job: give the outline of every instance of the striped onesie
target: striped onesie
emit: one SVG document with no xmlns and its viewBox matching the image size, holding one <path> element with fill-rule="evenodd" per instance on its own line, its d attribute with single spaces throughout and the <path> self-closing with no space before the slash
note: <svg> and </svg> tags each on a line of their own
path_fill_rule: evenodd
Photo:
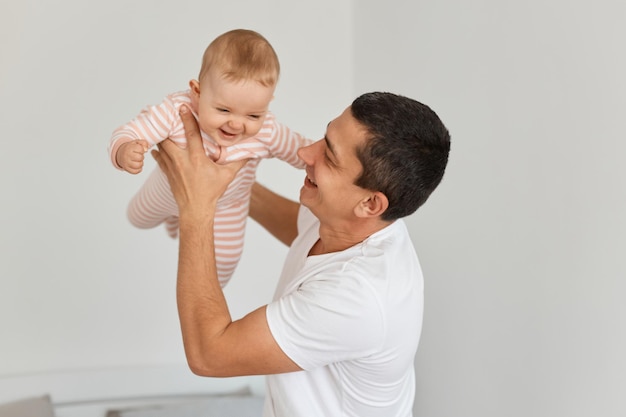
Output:
<svg viewBox="0 0 626 417">
<path fill-rule="evenodd" d="M 214 225 L 215 251 L 219 281 L 222 286 L 226 285 L 235 270 L 243 249 L 245 226 L 248 213 L 251 188 L 255 180 L 256 170 L 261 159 L 266 158 L 278 158 L 297 168 L 303 168 L 304 164 L 297 156 L 297 149 L 313 142 L 276 121 L 273 113 L 268 113 L 261 129 L 256 136 L 246 139 L 228 147 L 220 147 L 209 136 L 201 131 L 205 153 L 220 164 L 243 159 L 251 159 L 238 173 L 218 202 Z M 137 117 L 114 131 L 110 140 L 109 149 L 110 158 L 114 166 L 119 169 L 115 156 L 120 144 L 144 138 L 151 147 L 168 138 L 184 147 L 186 142 L 184 129 L 178 110 L 183 103 L 192 108 L 189 90 L 168 95 L 161 104 L 146 107 Z M 178 208 L 165 175 L 157 166 L 137 193 L 129 203 L 127 214 L 131 223 L 138 228 L 152 228 L 165 223 L 169 236 L 176 237 L 178 233 Z"/>
</svg>

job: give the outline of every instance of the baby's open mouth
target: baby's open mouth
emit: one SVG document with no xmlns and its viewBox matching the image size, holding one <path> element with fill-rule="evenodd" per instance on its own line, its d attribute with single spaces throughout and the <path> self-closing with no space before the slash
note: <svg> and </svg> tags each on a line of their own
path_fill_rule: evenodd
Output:
<svg viewBox="0 0 626 417">
<path fill-rule="evenodd" d="M 224 137 L 228 138 L 232 138 L 236 136 L 238 134 L 230 133 L 222 129 L 220 129 L 221 132 Z"/>
</svg>

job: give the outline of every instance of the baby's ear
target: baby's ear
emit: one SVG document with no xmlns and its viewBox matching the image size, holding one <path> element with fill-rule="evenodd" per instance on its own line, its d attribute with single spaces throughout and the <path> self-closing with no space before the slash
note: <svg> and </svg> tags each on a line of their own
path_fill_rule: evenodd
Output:
<svg viewBox="0 0 626 417">
<path fill-rule="evenodd" d="M 199 100 L 200 96 L 200 88 L 199 83 L 197 80 L 193 79 L 189 81 L 190 93 L 191 103 L 191 107 L 194 112 L 198 111 Z"/>
<path fill-rule="evenodd" d="M 200 89 L 199 82 L 198 80 L 193 79 L 189 81 L 189 86 L 193 97 L 194 96 L 199 97 L 200 93 Z"/>
</svg>

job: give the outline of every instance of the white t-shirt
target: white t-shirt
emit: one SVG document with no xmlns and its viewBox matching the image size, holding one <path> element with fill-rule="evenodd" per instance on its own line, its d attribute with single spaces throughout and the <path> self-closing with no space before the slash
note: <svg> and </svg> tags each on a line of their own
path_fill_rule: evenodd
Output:
<svg viewBox="0 0 626 417">
<path fill-rule="evenodd" d="M 398 220 L 355 246 L 340 252 L 314 256 L 306 256 L 319 237 L 319 222 L 308 209 L 301 207 L 298 220 L 299 235 L 290 248 L 273 301 L 267 307 L 267 318 L 270 330 L 281 348 L 303 371 L 268 376 L 264 417 L 411 417 L 415 391 L 414 359 L 420 337 L 423 309 L 423 279 L 419 262 L 404 222 Z"/>
</svg>

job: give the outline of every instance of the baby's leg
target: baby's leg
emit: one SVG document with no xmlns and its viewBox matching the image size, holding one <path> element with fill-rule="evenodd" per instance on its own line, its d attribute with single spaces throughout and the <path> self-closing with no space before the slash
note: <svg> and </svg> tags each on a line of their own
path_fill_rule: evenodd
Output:
<svg viewBox="0 0 626 417">
<path fill-rule="evenodd" d="M 216 215 L 214 224 L 215 252 L 218 276 L 222 288 L 227 284 L 236 268 L 241 256 L 243 248 L 245 228 L 248 210 L 248 204 L 243 204 L 242 206 L 225 209 L 219 209 Z"/>
<path fill-rule="evenodd" d="M 178 208 L 169 186 L 168 179 L 157 165 L 144 184 L 130 202 L 127 211 L 128 218 L 134 226 L 144 229 L 156 227 L 165 221 L 175 217 L 177 226 Z M 168 233 L 171 234 L 168 227 Z"/>
</svg>

